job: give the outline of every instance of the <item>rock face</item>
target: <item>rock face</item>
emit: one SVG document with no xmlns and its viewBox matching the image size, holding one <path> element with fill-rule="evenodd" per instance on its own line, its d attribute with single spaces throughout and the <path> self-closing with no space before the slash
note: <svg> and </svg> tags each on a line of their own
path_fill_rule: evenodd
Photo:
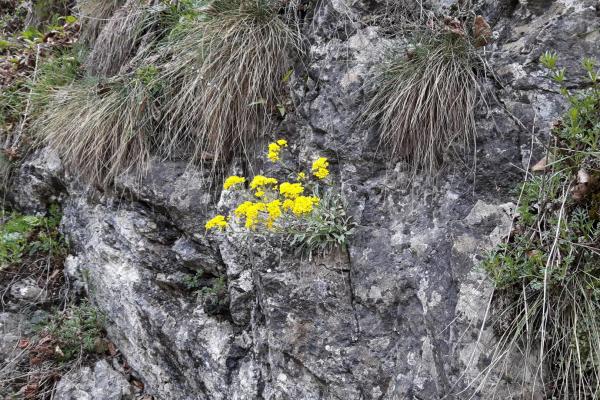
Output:
<svg viewBox="0 0 600 400">
<path fill-rule="evenodd" d="M 85 367 L 69 373 L 62 378 L 58 384 L 56 389 L 55 398 L 59 400 L 134 400 L 134 390 L 124 376 L 114 370 L 106 360 L 100 360 L 92 367 Z"/>
<path fill-rule="evenodd" d="M 476 266 L 483 253 L 499 241 L 510 225 L 514 199 L 509 191 L 521 180 L 528 161 L 564 106 L 556 90 L 546 81 L 537 60 L 544 50 L 558 51 L 574 87 L 582 83 L 577 66 L 584 55 L 600 58 L 600 10 L 593 0 L 485 1 L 480 5 L 493 28 L 497 41 L 485 49 L 497 80 L 489 82 L 487 103 L 478 110 L 477 164 L 451 166 L 434 185 L 408 178 L 400 166 L 388 165 L 377 147 L 377 133 L 358 127 L 355 121 L 364 100 L 363 85 L 382 55 L 386 44 L 378 28 L 359 22 L 370 12 L 366 4 L 322 1 L 307 32 L 310 45 L 305 78 L 292 78 L 296 113 L 288 115 L 282 127 L 294 153 L 305 161 L 326 154 L 359 228 L 346 254 L 336 254 L 324 259 L 300 260 L 288 250 L 259 239 L 248 243 L 237 237 L 205 237 L 201 225 L 217 208 L 232 204 L 209 180 L 177 163 L 155 162 L 141 184 L 126 175 L 117 183 L 114 193 L 102 193 L 61 178 L 62 170 L 43 153 L 22 168 L 15 201 L 28 209 L 61 191 L 64 200 L 63 228 L 74 248 L 66 268 L 110 319 L 108 333 L 150 393 L 158 399 L 458 399 L 521 398 L 520 386 L 509 383 L 522 372 L 517 360 L 501 373 L 493 372 L 481 388 L 476 378 L 484 371 L 496 340 L 492 329 L 481 329 L 493 288 Z M 196 276 L 204 290 L 198 295 L 188 282 Z M 226 285 L 225 296 L 218 289 L 220 282 Z"/>
</svg>

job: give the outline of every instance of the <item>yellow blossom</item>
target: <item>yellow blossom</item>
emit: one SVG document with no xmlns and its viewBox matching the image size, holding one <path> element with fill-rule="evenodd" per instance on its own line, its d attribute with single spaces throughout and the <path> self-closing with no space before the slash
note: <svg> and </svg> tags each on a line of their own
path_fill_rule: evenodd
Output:
<svg viewBox="0 0 600 400">
<path fill-rule="evenodd" d="M 263 190 L 259 190 L 255 192 L 255 196 L 259 198 L 263 198 L 261 197 L 265 196 L 265 191 Z"/>
<path fill-rule="evenodd" d="M 267 177 L 260 175 L 256 175 L 253 179 L 250 184 L 251 189 L 256 189 L 263 186 L 270 185 L 275 185 L 279 182 L 274 178 Z"/>
<path fill-rule="evenodd" d="M 294 201 L 290 199 L 285 199 L 282 205 L 282 209 L 283 208 L 285 212 L 286 211 L 292 210 L 294 205 Z"/>
<path fill-rule="evenodd" d="M 254 229 L 259 221 L 259 213 L 266 210 L 266 204 L 261 202 L 257 202 L 252 204 L 246 211 L 246 218 L 245 227 L 248 229 Z"/>
<path fill-rule="evenodd" d="M 265 203 L 259 202 L 254 203 L 249 201 L 246 201 L 238 206 L 234 211 L 235 216 L 239 218 L 245 217 L 245 227 L 249 229 L 254 229 L 259 221 L 260 212 L 265 211 L 267 207 Z"/>
<path fill-rule="evenodd" d="M 240 184 L 243 184 L 246 180 L 246 178 L 238 176 L 229 176 L 225 181 L 223 185 L 223 189 L 227 190 L 233 186 Z"/>
<path fill-rule="evenodd" d="M 275 200 L 265 205 L 267 206 L 268 218 L 266 223 L 267 229 L 271 229 L 274 223 L 282 214 L 281 208 L 281 204 L 280 200 Z"/>
<path fill-rule="evenodd" d="M 280 146 L 276 143 L 270 143 L 268 147 L 268 152 L 267 157 L 271 162 L 275 162 L 280 160 L 280 156 L 281 146 Z"/>
<path fill-rule="evenodd" d="M 245 201 L 245 202 L 239 205 L 238 206 L 234 211 L 234 215 L 239 218 L 246 215 L 246 213 L 249 207 L 250 207 L 254 204 L 253 203 L 249 201 Z"/>
<path fill-rule="evenodd" d="M 300 196 L 295 199 L 293 204 L 292 211 L 296 215 L 300 215 L 309 213 L 313 211 L 314 205 L 318 204 L 320 198 L 312 196 L 311 197 L 305 196 Z"/>
<path fill-rule="evenodd" d="M 327 158 L 321 157 L 315 161 L 313 162 L 311 170 L 312 170 L 313 175 L 317 177 L 318 179 L 322 179 L 326 178 L 329 174 L 329 169 L 328 171 L 329 164 Z"/>
<path fill-rule="evenodd" d="M 275 142 L 270 143 L 268 146 L 268 152 L 267 157 L 271 162 L 275 162 L 280 160 L 280 153 L 283 147 L 287 147 L 287 141 L 284 139 L 280 139 Z"/>
<path fill-rule="evenodd" d="M 306 180 L 306 174 L 303 172 L 301 172 L 297 174 L 296 180 L 298 181 L 302 181 Z"/>
<path fill-rule="evenodd" d="M 226 217 L 222 215 L 216 215 L 215 217 L 210 220 L 206 222 L 205 227 L 206 230 L 214 229 L 218 229 L 223 230 L 228 226 Z"/>
<path fill-rule="evenodd" d="M 281 184 L 279 188 L 280 194 L 289 199 L 294 199 L 296 198 L 304 192 L 304 188 L 301 183 L 293 183 L 285 182 Z"/>
</svg>

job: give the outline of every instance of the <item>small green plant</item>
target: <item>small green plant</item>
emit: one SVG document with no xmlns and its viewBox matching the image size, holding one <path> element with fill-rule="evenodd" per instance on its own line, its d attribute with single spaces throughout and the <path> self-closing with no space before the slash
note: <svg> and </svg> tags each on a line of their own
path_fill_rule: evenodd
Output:
<svg viewBox="0 0 600 400">
<path fill-rule="evenodd" d="M 419 170 L 430 176 L 443 164 L 443 158 L 454 145 L 465 148 L 474 140 L 475 132 L 474 112 L 479 90 L 478 71 L 484 70 L 485 64 L 477 49 L 482 42 L 473 34 L 473 25 L 465 17 L 457 18 L 447 17 L 441 20 L 431 19 L 410 30 L 410 45 L 406 50 L 390 49 L 382 66 L 371 82 L 370 98 L 362 115 L 363 123 L 369 126 L 377 126 L 380 132 L 380 142 L 382 147 L 388 150 L 391 157 L 405 161 L 414 176 Z"/>
<path fill-rule="evenodd" d="M 33 256 L 37 254 L 48 254 L 59 255 L 64 252 L 64 246 L 62 238 L 58 230 L 61 218 L 60 210 L 55 205 L 50 207 L 48 216 L 44 217 L 13 213 L 9 215 L 3 215 L 3 220 L 0 226 L 0 269 L 5 266 L 18 263 L 26 256 Z"/>
<path fill-rule="evenodd" d="M 563 118 L 555 123 L 553 130 L 553 141 L 546 156 L 535 166 L 541 175 L 529 176 L 522 186 L 514 227 L 508 239 L 484 261 L 483 266 L 496 284 L 498 296 L 512 301 L 508 310 L 502 310 L 502 314 L 509 317 L 492 364 L 503 355 L 518 348 L 526 357 L 535 356 L 540 360 L 531 373 L 544 384 L 545 398 L 591 399 L 600 396 L 600 237 L 600 100 L 600 88 L 594 61 L 587 59 L 582 62 L 590 81 L 590 88 L 572 93 L 564 86 L 566 70 L 557 68 L 557 56 L 547 52 L 541 58 L 541 63 L 549 70 L 549 77 L 561 86 L 561 92 L 568 100 L 570 108 Z"/>
<path fill-rule="evenodd" d="M 347 205 L 343 198 L 338 194 L 331 191 L 326 191 L 312 212 L 297 225 L 292 228 L 290 239 L 292 247 L 296 247 L 300 253 L 308 254 L 310 259 L 313 254 L 322 255 L 329 253 L 336 248 L 343 249 L 347 247 L 349 238 L 353 235 L 356 225 L 346 211 Z"/>
<path fill-rule="evenodd" d="M 200 289 L 205 278 L 205 271 L 201 270 L 195 273 L 195 274 L 187 276 L 184 279 L 184 283 L 187 288 L 195 291 Z"/>
<path fill-rule="evenodd" d="M 243 224 L 243 230 L 248 233 L 279 234 L 285 236 L 300 251 L 305 251 L 310 256 L 315 252 L 324 252 L 347 244 L 348 237 L 352 234 L 354 225 L 345 212 L 345 206 L 340 195 L 326 183 L 330 174 L 328 158 L 320 157 L 313 162 L 309 173 L 289 170 L 281 161 L 281 153 L 288 145 L 286 140 L 281 139 L 269 144 L 268 151 L 266 156 L 269 161 L 279 166 L 288 180 L 280 181 L 276 178 L 257 174 L 249 182 L 249 190 L 242 190 L 247 180 L 240 176 L 231 176 L 226 179 L 223 186 L 225 190 L 237 189 L 242 194 L 240 203 L 233 211 L 230 216 L 218 215 L 205 223 L 206 230 L 224 230 L 230 228 L 236 231 Z"/>
<path fill-rule="evenodd" d="M 82 50 L 73 48 L 67 50 L 59 51 L 54 55 L 43 61 L 39 67 L 35 80 L 28 80 L 26 84 L 28 86 L 32 104 L 32 114 L 37 115 L 41 114 L 45 108 L 50 102 L 52 97 L 57 90 L 74 82 L 81 74 Z"/>
<path fill-rule="evenodd" d="M 105 344 L 103 340 L 106 317 L 96 308 L 87 302 L 83 302 L 77 306 L 73 305 L 69 307 L 64 311 L 53 315 L 48 324 L 44 329 L 56 342 L 57 346 L 55 350 L 61 361 L 68 361 L 78 357 L 86 353 L 103 353 L 106 349 Z"/>
</svg>

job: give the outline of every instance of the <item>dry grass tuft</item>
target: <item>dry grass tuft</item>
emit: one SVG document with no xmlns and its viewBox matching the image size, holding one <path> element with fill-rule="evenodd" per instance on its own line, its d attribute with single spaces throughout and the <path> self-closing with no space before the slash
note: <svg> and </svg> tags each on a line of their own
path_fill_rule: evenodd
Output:
<svg viewBox="0 0 600 400">
<path fill-rule="evenodd" d="M 89 46 L 93 46 L 104 26 L 114 12 L 123 2 L 123 0 L 79 0 L 77 3 L 77 7 L 82 25 L 81 29 L 80 40 L 85 44 Z"/>
<path fill-rule="evenodd" d="M 118 75 L 101 83 L 88 81 L 60 92 L 50 108 L 39 121 L 39 129 L 47 142 L 58 150 L 68 165 L 85 179 L 103 185 L 111 184 L 118 174 L 128 171 L 143 172 L 151 151 L 165 158 L 187 158 L 190 162 L 206 166 L 213 172 L 234 154 L 246 153 L 247 144 L 262 133 L 285 95 L 286 79 L 290 68 L 289 55 L 301 49 L 300 35 L 294 22 L 286 19 L 287 12 L 282 4 L 264 0 L 218 0 L 202 10 L 188 5 L 148 6 L 132 0 L 119 10 L 102 32 L 88 61 L 88 70 L 105 77 L 118 71 Z"/>
<path fill-rule="evenodd" d="M 164 68 L 160 79 L 168 90 L 165 94 L 166 108 L 161 146 L 164 155 L 169 156 L 180 153 L 183 148 L 192 162 L 210 161 L 213 168 L 226 161 L 233 151 L 246 152 L 247 143 L 262 133 L 278 103 L 282 100 L 285 87 L 284 77 L 290 68 L 289 55 L 301 51 L 300 35 L 280 11 L 280 4 L 262 0 L 216 0 L 205 10 L 202 18 L 190 21 L 179 27 L 167 47 L 174 56 L 171 62 Z"/>
<path fill-rule="evenodd" d="M 123 65 L 133 58 L 145 33 L 151 30 L 152 26 L 155 22 L 156 13 L 151 12 L 152 9 L 138 0 L 129 0 L 123 6 L 116 11 L 101 31 L 86 62 L 86 68 L 91 75 L 103 77 L 111 77 L 118 73 Z"/>
<path fill-rule="evenodd" d="M 412 43 L 406 50 L 390 52 L 381 70 L 374 79 L 371 94 L 363 118 L 368 126 L 378 126 L 381 133 L 381 145 L 389 151 L 392 158 L 407 162 L 413 175 L 420 171 L 431 177 L 440 168 L 449 149 L 456 145 L 467 148 L 475 136 L 475 124 L 474 111 L 479 92 L 477 71 L 485 65 L 478 53 L 468 29 L 457 19 L 442 21 L 429 21 L 427 27 L 422 27 L 412 32 Z"/>
<path fill-rule="evenodd" d="M 150 156 L 150 140 L 153 130 L 153 97 L 144 83 L 134 78 L 121 78 L 107 82 L 99 82 L 95 80 L 86 80 L 58 92 L 50 109 L 44 113 L 37 123 L 39 131 L 49 145 L 58 150 L 62 159 L 69 168 L 87 181 L 106 186 L 110 185 L 119 174 L 128 172 L 142 173 Z"/>
</svg>

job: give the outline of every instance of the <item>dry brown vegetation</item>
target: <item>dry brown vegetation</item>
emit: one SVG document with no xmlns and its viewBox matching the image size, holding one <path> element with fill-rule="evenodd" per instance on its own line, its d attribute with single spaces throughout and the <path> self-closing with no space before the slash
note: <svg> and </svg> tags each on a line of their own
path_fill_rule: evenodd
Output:
<svg viewBox="0 0 600 400">
<path fill-rule="evenodd" d="M 184 158 L 214 172 L 235 153 L 245 154 L 248 143 L 263 133 L 285 94 L 285 77 L 290 67 L 290 57 L 301 51 L 301 38 L 293 19 L 288 18 L 278 2 L 245 0 L 218 0 L 203 9 L 187 6 L 146 6 L 134 1 L 128 2 L 116 12 L 101 33 L 87 62 L 88 71 L 99 77 L 78 82 L 57 93 L 55 100 L 38 122 L 39 130 L 45 141 L 58 150 L 66 164 L 77 174 L 91 182 L 107 186 L 121 173 L 132 171 L 141 176 L 151 153 L 164 158 Z"/>
<path fill-rule="evenodd" d="M 475 124 L 474 113 L 479 93 L 478 73 L 485 69 L 485 63 L 477 51 L 477 44 L 472 32 L 471 24 L 456 18 L 447 17 L 443 20 L 429 19 L 423 26 L 409 27 L 411 40 L 407 48 L 402 50 L 394 49 L 388 54 L 384 63 L 374 79 L 369 101 L 363 116 L 367 125 L 378 127 L 382 147 L 389 151 L 392 158 L 405 161 L 413 175 L 421 171 L 426 176 L 433 176 L 440 167 L 449 151 L 454 148 L 467 149 L 475 136 Z"/>
</svg>

